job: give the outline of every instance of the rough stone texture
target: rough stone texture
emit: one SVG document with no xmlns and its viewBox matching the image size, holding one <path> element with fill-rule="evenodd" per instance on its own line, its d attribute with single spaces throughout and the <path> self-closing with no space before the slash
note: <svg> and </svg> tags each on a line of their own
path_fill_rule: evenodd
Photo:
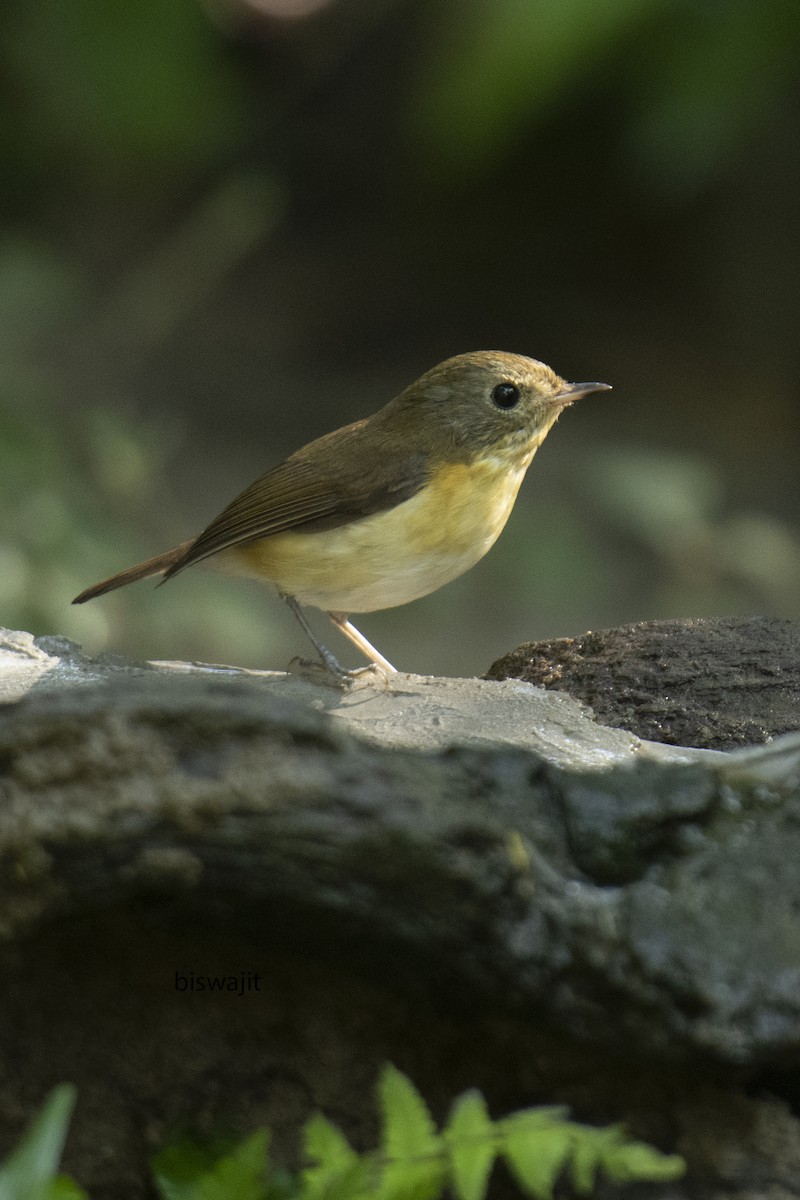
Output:
<svg viewBox="0 0 800 1200">
<path fill-rule="evenodd" d="M 600 721 L 657 742 L 722 749 L 754 744 L 800 727 L 800 623 L 766 618 L 722 618 L 714 620 L 689 619 L 639 623 L 571 638 L 524 644 L 495 662 L 485 677 L 496 680 L 516 678 L 566 693 L 589 704 Z"/>
<path fill-rule="evenodd" d="M 503 744 L 535 750 L 556 765 L 580 768 L 604 767 L 643 758 L 677 762 L 699 761 L 710 756 L 708 752 L 644 742 L 636 736 L 599 726 L 588 709 L 568 696 L 513 679 L 504 684 L 473 679 L 445 679 L 407 675 L 367 676 L 343 691 L 323 670 L 314 667 L 301 674 L 245 670 L 215 665 L 174 662 L 138 663 L 111 656 L 89 659 L 74 643 L 62 638 L 34 638 L 29 634 L 0 630 L 0 702 L 20 699 L 34 687 L 37 698 L 104 683 L 114 685 L 123 693 L 134 681 L 152 686 L 157 675 L 171 681 L 180 697 L 183 680 L 190 678 L 190 688 L 211 693 L 227 681 L 233 683 L 236 695 L 249 685 L 312 713 L 326 712 L 337 724 L 378 745 L 434 751 L 457 743 L 492 746 Z"/>
<path fill-rule="evenodd" d="M 679 1185 L 625 1192 L 632 1197 L 779 1199 L 800 1195 L 800 1128 L 794 1114 L 800 1038 L 800 735 L 732 754 L 660 748 L 597 725 L 570 699 L 525 684 L 401 677 L 340 692 L 310 678 L 84 658 L 69 642 L 9 634 L 0 650 L 0 968 L 0 1124 L 7 1146 L 53 1082 L 71 1078 L 81 1091 L 66 1163 L 96 1198 L 147 1197 L 145 1160 L 177 1122 L 208 1132 L 223 1123 L 238 1133 L 268 1122 L 278 1159 L 294 1161 L 299 1125 L 320 1106 L 362 1145 L 375 1136 L 371 1091 L 380 1062 L 390 1059 L 413 1076 L 440 1117 L 457 1091 L 481 1086 L 496 1113 L 531 1103 L 567 1102 L 584 1121 L 626 1120 L 636 1134 L 687 1155 L 691 1175 Z M 242 994 L 175 989 L 193 975 L 228 975 L 243 983 Z"/>
</svg>

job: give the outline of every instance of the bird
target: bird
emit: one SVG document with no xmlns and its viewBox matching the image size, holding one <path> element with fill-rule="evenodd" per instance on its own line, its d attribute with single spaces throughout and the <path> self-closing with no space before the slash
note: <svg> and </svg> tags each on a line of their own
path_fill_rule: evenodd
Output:
<svg viewBox="0 0 800 1200">
<path fill-rule="evenodd" d="M 611 389 L 606 383 L 568 383 L 542 361 L 498 350 L 459 354 L 436 365 L 374 413 L 313 440 L 270 469 L 232 500 L 197 536 L 83 590 L 72 603 L 80 604 L 142 579 L 159 575 L 163 583 L 191 566 L 206 563 L 230 574 L 254 577 L 273 585 L 291 608 L 331 674 L 342 680 L 374 668 L 389 676 L 397 670 L 351 623 L 348 615 L 398 607 L 437 590 L 475 565 L 496 541 L 508 519 L 533 456 L 564 409 L 586 395 Z M 347 672 L 315 634 L 300 607 L 309 605 L 327 612 L 332 622 L 371 661 L 368 667 Z"/>
</svg>

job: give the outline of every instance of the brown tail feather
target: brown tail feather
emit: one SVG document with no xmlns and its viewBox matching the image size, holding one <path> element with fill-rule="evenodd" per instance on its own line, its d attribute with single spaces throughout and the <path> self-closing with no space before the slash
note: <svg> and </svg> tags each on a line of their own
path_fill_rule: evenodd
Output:
<svg viewBox="0 0 800 1200">
<path fill-rule="evenodd" d="M 80 604 L 116 589 L 145 578 L 164 573 L 181 558 L 192 544 L 194 539 L 190 539 L 170 550 L 131 567 L 87 588 L 72 601 L 73 604 Z"/>
</svg>

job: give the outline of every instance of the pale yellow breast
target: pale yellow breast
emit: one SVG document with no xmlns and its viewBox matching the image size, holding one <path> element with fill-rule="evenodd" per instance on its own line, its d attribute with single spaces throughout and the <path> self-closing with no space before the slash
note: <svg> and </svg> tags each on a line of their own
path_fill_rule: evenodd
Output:
<svg viewBox="0 0 800 1200">
<path fill-rule="evenodd" d="M 467 571 L 489 550 L 506 524 L 532 453 L 513 470 L 493 457 L 471 465 L 449 465 L 440 469 L 433 480 L 412 498 L 391 509 L 325 532 L 285 532 L 222 553 L 219 566 L 269 581 L 281 591 L 324 610 L 348 613 L 373 611 L 403 604 L 432 592 Z"/>
</svg>

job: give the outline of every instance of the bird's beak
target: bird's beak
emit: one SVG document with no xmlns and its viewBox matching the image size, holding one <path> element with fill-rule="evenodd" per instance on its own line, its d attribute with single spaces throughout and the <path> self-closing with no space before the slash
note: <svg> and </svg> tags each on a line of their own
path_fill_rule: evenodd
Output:
<svg viewBox="0 0 800 1200">
<path fill-rule="evenodd" d="M 584 382 L 569 384 L 553 398 L 553 402 L 562 407 L 568 406 L 578 399 L 596 392 L 611 390 L 611 385 L 600 382 Z"/>
</svg>

